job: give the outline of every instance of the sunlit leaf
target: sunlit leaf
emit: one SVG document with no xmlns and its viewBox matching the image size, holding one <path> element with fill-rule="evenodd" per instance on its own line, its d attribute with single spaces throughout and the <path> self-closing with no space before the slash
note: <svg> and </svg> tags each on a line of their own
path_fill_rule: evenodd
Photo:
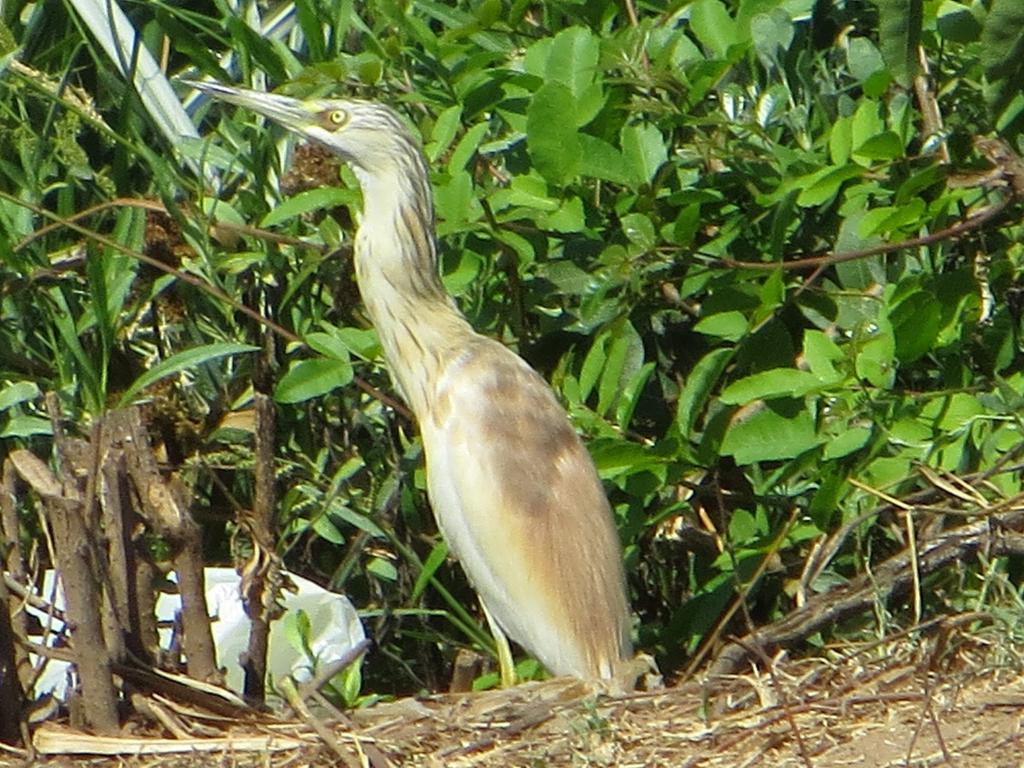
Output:
<svg viewBox="0 0 1024 768">
<path fill-rule="evenodd" d="M 250 345 L 227 342 L 219 342 L 184 350 L 160 362 L 138 378 L 120 395 L 120 406 L 122 407 L 130 403 L 142 391 L 162 379 L 225 357 L 257 351 L 258 347 Z"/>
<path fill-rule="evenodd" d="M 813 417 L 806 411 L 801 410 L 791 414 L 783 414 L 770 407 L 763 407 L 736 420 L 727 431 L 721 447 L 722 454 L 734 457 L 738 464 L 743 465 L 764 461 L 773 461 L 794 458 L 816 447 L 825 440 L 816 433 Z"/>
<path fill-rule="evenodd" d="M 549 181 L 556 184 L 563 184 L 572 179 L 579 171 L 582 158 L 582 148 L 578 139 L 575 117 L 575 102 L 571 91 L 562 84 L 551 82 L 543 85 L 534 95 L 529 107 L 527 125 L 527 144 L 530 155 L 538 171 Z"/>
<path fill-rule="evenodd" d="M 315 358 L 299 361 L 294 364 L 278 383 L 274 393 L 275 400 L 281 403 L 296 403 L 322 396 L 351 382 L 353 375 L 352 367 L 349 362 L 334 358 Z"/>
</svg>

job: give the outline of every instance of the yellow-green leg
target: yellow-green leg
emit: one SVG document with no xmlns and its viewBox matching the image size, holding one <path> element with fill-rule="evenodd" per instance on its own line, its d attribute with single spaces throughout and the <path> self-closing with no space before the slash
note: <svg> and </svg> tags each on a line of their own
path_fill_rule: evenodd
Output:
<svg viewBox="0 0 1024 768">
<path fill-rule="evenodd" d="M 495 642 L 499 665 L 501 684 L 504 689 L 516 685 L 516 673 L 510 647 L 507 638 L 493 617 L 485 604 L 481 602 L 486 617 Z"/>
</svg>

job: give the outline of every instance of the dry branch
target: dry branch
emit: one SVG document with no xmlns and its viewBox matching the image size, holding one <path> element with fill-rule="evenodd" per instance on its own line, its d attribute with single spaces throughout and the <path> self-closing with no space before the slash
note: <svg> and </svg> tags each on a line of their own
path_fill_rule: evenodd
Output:
<svg viewBox="0 0 1024 768">
<path fill-rule="evenodd" d="M 219 683 L 222 677 L 217 667 L 205 593 L 204 567 L 200 530 L 189 513 L 186 492 L 174 478 L 165 479 L 159 470 L 138 410 L 133 408 L 123 411 L 119 417 L 119 428 L 124 431 L 120 437 L 126 447 L 125 456 L 127 472 L 139 501 L 139 512 L 152 528 L 170 543 L 174 551 L 174 561 L 181 601 L 184 633 L 183 646 L 189 674 L 199 680 Z"/>
<path fill-rule="evenodd" d="M 2 649 L 5 656 L 9 653 L 13 656 L 15 678 L 4 676 L 0 680 L 3 690 L 12 692 L 10 696 L 5 698 L 10 706 L 17 707 L 19 712 L 24 709 L 23 697 L 32 677 L 32 668 L 26 649 L 15 639 L 26 637 L 26 617 L 20 596 L 12 595 L 5 584 L 0 593 L 0 609 L 8 618 L 6 623 L 11 635 L 12 649 Z M 0 489 L 0 538 L 5 549 L 3 563 L 4 577 L 22 581 L 27 580 L 25 571 L 15 504 L 16 494 L 16 473 L 12 464 L 5 461 L 2 467 L 2 485 Z M 5 721 L 3 733 L 8 734 L 6 710 L 1 710 L 0 715 Z"/>
<path fill-rule="evenodd" d="M 24 690 L 18 671 L 16 635 L 12 622 L 13 613 L 6 609 L 12 602 L 4 580 L 0 579 L 0 616 L 0 689 L 3 693 L 0 697 L 0 741 L 11 743 L 18 741 L 21 717 L 25 702 Z"/>
<path fill-rule="evenodd" d="M 914 566 L 910 552 L 901 552 L 875 567 L 870 574 L 860 575 L 848 584 L 811 597 L 805 605 L 775 623 L 758 629 L 725 645 L 717 655 L 709 671 L 711 677 L 736 674 L 756 655 L 771 655 L 774 649 L 793 646 L 822 630 L 853 616 L 867 612 L 880 601 L 898 600 L 907 595 L 914 583 Z M 1024 530 L 1024 509 L 986 516 L 978 522 L 945 531 L 932 540 L 919 543 L 916 567 L 921 576 L 934 573 L 955 563 L 972 562 L 982 552 L 991 558 L 1021 553 L 1022 545 L 1021 534 Z"/>
<path fill-rule="evenodd" d="M 48 523 L 53 533 L 57 569 L 61 574 L 72 645 L 81 682 L 85 720 L 102 734 L 116 733 L 118 729 L 117 699 L 101 620 L 101 599 L 95 574 L 90 531 L 84 520 L 84 507 L 81 494 L 73 479 L 61 483 L 44 463 L 28 451 L 16 450 L 10 454 L 10 461 L 21 476 L 40 495 Z"/>
<path fill-rule="evenodd" d="M 247 700 L 254 704 L 263 703 L 265 696 L 266 667 L 271 619 L 275 618 L 280 569 L 274 550 L 274 527 L 275 490 L 274 453 L 275 418 L 273 400 L 261 391 L 254 394 L 255 408 L 255 489 L 253 509 L 247 520 L 242 521 L 250 531 L 253 550 L 251 559 L 243 571 L 242 587 L 246 609 L 251 620 L 249 643 L 242 664 L 245 671 L 244 693 Z"/>
<path fill-rule="evenodd" d="M 214 753 L 275 752 L 297 748 L 305 744 L 302 740 L 274 734 L 190 739 L 116 738 L 90 735 L 51 725 L 38 729 L 32 741 L 36 749 L 42 755 L 78 754 L 130 756 L 139 755 Z"/>
<path fill-rule="evenodd" d="M 5 460 L 0 517 L 6 548 L 4 555 L 5 578 L 0 585 L 0 676 L 5 694 L 0 701 L 0 739 L 15 741 L 21 713 L 30 709 L 16 691 L 27 691 L 34 685 L 27 653 L 70 661 L 75 667 L 79 686 L 66 701 L 74 723 L 83 721 L 102 735 L 116 734 L 119 727 L 118 701 L 141 701 L 139 694 L 152 689 L 236 719 L 252 711 L 231 693 L 203 687 L 157 669 L 153 663 L 160 659 L 155 610 L 155 577 L 158 568 L 149 551 L 147 535 L 158 533 L 171 545 L 183 605 L 184 647 L 189 672 L 197 681 L 219 681 L 205 595 L 204 570 L 198 527 L 188 513 L 186 495 L 174 478 L 167 479 L 157 465 L 138 409 L 110 412 L 93 424 L 89 442 L 64 434 L 56 398 L 47 397 L 54 433 L 54 469 L 29 451 L 16 450 Z M 52 559 L 62 587 L 66 609 L 60 611 L 36 594 L 18 543 L 21 532 L 16 511 L 19 477 L 37 498 Z M 63 641 L 45 637 L 39 644 L 29 637 L 24 608 L 29 605 L 59 619 L 68 648 L 51 647 Z"/>
</svg>

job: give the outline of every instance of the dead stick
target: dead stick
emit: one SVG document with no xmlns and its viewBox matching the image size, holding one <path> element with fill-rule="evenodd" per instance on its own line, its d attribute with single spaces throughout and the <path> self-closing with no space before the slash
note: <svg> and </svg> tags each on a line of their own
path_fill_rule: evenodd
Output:
<svg viewBox="0 0 1024 768">
<path fill-rule="evenodd" d="M 17 474 L 12 464 L 8 461 L 4 461 L 0 489 L 0 532 L 5 549 L 4 566 L 5 581 L 8 577 L 20 582 L 28 582 L 20 537 L 20 526 L 16 508 Z M 21 608 L 21 597 L 8 596 L 7 602 L 2 609 L 10 614 L 12 630 L 16 638 L 27 640 L 27 629 L 26 614 Z M 32 666 L 27 653 L 19 644 L 15 646 L 15 657 L 21 689 L 25 690 L 32 678 Z"/>
<path fill-rule="evenodd" d="M 152 527 L 169 541 L 175 550 L 174 563 L 181 600 L 183 643 L 189 674 L 196 679 L 208 682 L 219 682 L 221 678 L 217 665 L 205 590 L 204 564 L 200 531 L 190 512 L 183 487 L 172 477 L 166 478 L 161 474 L 154 458 L 148 435 L 144 428 L 137 407 L 126 411 L 126 430 L 131 434 L 132 450 L 125 454 L 128 474 L 141 502 L 141 510 Z"/>
<path fill-rule="evenodd" d="M 81 682 L 85 719 L 101 734 L 111 735 L 118 732 L 116 697 L 108 654 L 102 628 L 99 586 L 93 577 L 87 533 L 83 518 L 80 499 L 50 498 L 44 500 L 47 520 L 53 532 L 58 567 L 64 592 L 70 626 L 71 641 Z"/>
<path fill-rule="evenodd" d="M 16 634 L 10 610 L 15 604 L 10 598 L 4 580 L 0 578 L 0 690 L 4 691 L 0 698 L 0 740 L 9 743 L 15 743 L 19 740 L 20 732 L 19 724 L 25 707 L 25 695 L 19 675 L 17 652 Z"/>
<path fill-rule="evenodd" d="M 274 454 L 275 416 L 273 401 L 266 393 L 258 392 L 254 394 L 255 408 L 255 493 L 249 525 L 253 542 L 253 562 L 260 566 L 246 570 L 243 580 L 251 626 L 248 648 L 244 660 L 245 673 L 244 694 L 249 703 L 262 703 L 265 697 L 266 665 L 272 607 L 275 601 L 274 586 L 278 580 L 275 574 L 267 572 L 275 569 L 273 534 L 274 526 L 275 489 Z"/>
<path fill-rule="evenodd" d="M 845 585 L 812 597 L 804 606 L 772 624 L 758 629 L 733 642 L 727 643 L 716 657 L 709 672 L 710 676 L 734 674 L 751 659 L 750 647 L 759 646 L 769 654 L 775 648 L 792 646 L 848 617 L 870 610 L 880 598 L 893 599 L 907 594 L 914 580 L 909 553 L 903 552 L 888 559 L 873 571 L 870 577 L 864 575 Z M 918 568 L 922 577 L 954 563 L 971 562 L 983 548 L 990 558 L 1020 553 L 1022 548 L 1019 534 L 1024 530 L 1024 511 L 1019 509 L 1003 514 L 988 516 L 982 521 L 951 530 L 922 546 L 918 554 Z M 1013 535 L 999 535 L 1004 531 L 1010 531 Z"/>
</svg>

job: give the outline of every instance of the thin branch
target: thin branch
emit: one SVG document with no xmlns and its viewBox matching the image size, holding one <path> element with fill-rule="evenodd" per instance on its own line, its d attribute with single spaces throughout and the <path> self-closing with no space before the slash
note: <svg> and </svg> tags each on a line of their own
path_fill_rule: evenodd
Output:
<svg viewBox="0 0 1024 768">
<path fill-rule="evenodd" d="M 161 202 L 137 198 L 119 197 L 87 208 L 37 229 L 13 246 L 12 252 L 18 252 L 36 240 L 69 224 L 113 208 L 136 208 L 171 215 L 170 211 Z M 333 250 L 330 246 L 312 243 L 293 237 L 273 232 L 265 229 L 224 221 L 218 221 L 210 227 L 214 232 L 219 231 L 254 237 L 269 242 L 314 250 L 327 253 Z M 192 215 L 192 211 L 187 212 Z"/>
<path fill-rule="evenodd" d="M 230 296 L 221 289 L 193 275 L 178 269 L 80 225 L 70 219 L 66 219 L 40 206 L 27 202 L 0 190 L 0 199 L 25 208 L 40 216 L 55 222 L 103 246 L 111 248 L 189 284 L 206 293 L 266 327 L 289 342 L 305 345 L 304 341 L 297 335 Z M 406 406 L 375 387 L 361 377 L 355 376 L 353 381 L 363 391 L 411 421 L 414 417 Z"/>
<path fill-rule="evenodd" d="M 746 269 L 764 271 L 785 270 L 820 269 L 836 264 L 853 261 L 872 256 L 891 253 L 906 249 L 923 247 L 947 240 L 959 238 L 988 222 L 1004 211 L 1014 197 L 1008 197 L 951 226 L 933 233 L 904 240 L 852 251 L 804 258 L 780 262 L 751 262 L 728 259 L 715 259 L 707 262 L 708 266 L 735 269 Z"/>
</svg>

